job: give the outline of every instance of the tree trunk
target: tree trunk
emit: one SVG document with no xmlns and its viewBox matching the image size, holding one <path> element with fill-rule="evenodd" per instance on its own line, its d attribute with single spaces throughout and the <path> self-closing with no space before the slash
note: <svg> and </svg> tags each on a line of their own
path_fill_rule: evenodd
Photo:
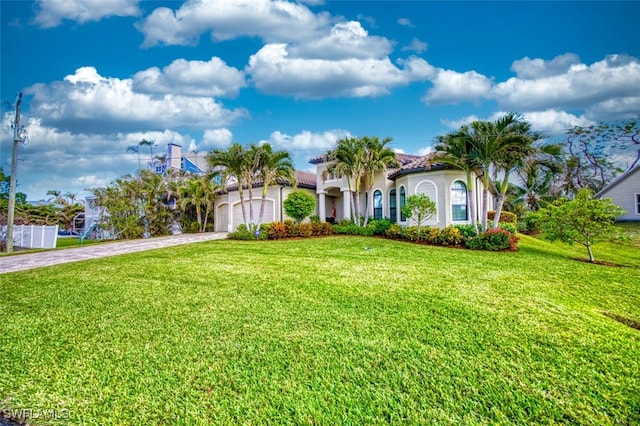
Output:
<svg viewBox="0 0 640 426">
<path fill-rule="evenodd" d="M 474 190 L 472 186 L 468 184 L 467 189 L 467 194 L 469 201 L 469 213 L 473 228 L 476 234 L 479 234 L 476 215 L 475 200 Z"/>
<path fill-rule="evenodd" d="M 497 203 L 492 228 L 498 228 L 499 226 L 499 221 L 500 217 L 503 207 L 506 196 L 506 194 L 500 193 L 499 192 L 497 199 Z"/>
<path fill-rule="evenodd" d="M 588 251 L 589 259 L 590 262 L 595 263 L 595 260 L 592 251 L 591 244 L 587 242 L 586 247 Z"/>
<path fill-rule="evenodd" d="M 488 190 L 485 185 L 483 189 L 482 211 L 481 214 L 482 232 L 486 232 L 487 228 L 488 202 Z"/>
</svg>

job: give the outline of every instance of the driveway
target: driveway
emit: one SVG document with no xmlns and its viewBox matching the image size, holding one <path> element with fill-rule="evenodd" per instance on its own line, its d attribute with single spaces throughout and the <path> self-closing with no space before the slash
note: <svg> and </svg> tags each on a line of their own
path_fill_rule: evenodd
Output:
<svg viewBox="0 0 640 426">
<path fill-rule="evenodd" d="M 71 248 L 13 255 L 0 257 L 0 274 L 79 261 L 161 248 L 179 245 L 221 239 L 225 239 L 227 234 L 219 232 L 211 233 L 187 234 L 136 240 L 116 241 Z"/>
</svg>

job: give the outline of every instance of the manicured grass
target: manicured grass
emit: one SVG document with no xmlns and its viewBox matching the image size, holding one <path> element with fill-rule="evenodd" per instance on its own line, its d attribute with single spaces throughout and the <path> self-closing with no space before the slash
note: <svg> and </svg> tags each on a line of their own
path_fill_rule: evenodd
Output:
<svg viewBox="0 0 640 426">
<path fill-rule="evenodd" d="M 596 258 L 626 265 L 616 268 L 571 260 L 585 255 L 579 247 L 570 248 L 523 236 L 518 253 L 477 252 L 419 245 L 373 238 L 343 237 L 271 242 L 215 241 L 0 276 L 0 409 L 67 410 L 60 423 L 108 425 L 269 423 L 302 424 L 510 424 L 514 423 L 637 424 L 640 420 L 640 331 L 602 313 L 640 321 L 640 252 L 635 244 L 595 246 Z M 37 418 L 32 424 L 57 423 L 53 418 Z"/>
</svg>

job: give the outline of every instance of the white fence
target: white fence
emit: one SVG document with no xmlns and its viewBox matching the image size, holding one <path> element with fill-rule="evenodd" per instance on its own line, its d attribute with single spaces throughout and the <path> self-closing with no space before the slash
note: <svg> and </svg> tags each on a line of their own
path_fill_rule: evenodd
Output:
<svg viewBox="0 0 640 426">
<path fill-rule="evenodd" d="M 49 226 L 23 225 L 14 225 L 13 232 L 13 236 L 14 246 L 28 248 L 55 248 L 57 243 L 58 225 Z M 7 227 L 3 225 L 0 229 L 0 233 L 5 239 L 6 237 Z"/>
</svg>

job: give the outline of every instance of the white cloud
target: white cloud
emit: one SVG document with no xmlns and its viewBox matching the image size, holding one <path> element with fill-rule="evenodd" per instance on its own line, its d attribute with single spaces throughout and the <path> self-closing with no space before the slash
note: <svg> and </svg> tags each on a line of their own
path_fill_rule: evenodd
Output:
<svg viewBox="0 0 640 426">
<path fill-rule="evenodd" d="M 76 21 L 82 24 L 91 21 L 98 21 L 105 17 L 116 16 L 137 16 L 141 13 L 138 7 L 139 0 L 38 0 L 35 5 L 36 14 L 33 20 L 35 24 L 43 28 L 50 28 L 58 26 L 66 19 Z"/>
<path fill-rule="evenodd" d="M 529 112 L 523 113 L 523 117 L 532 125 L 532 130 L 539 131 L 549 134 L 561 134 L 575 126 L 580 126 L 584 127 L 596 124 L 595 122 L 588 119 L 583 116 L 579 116 L 563 111 L 552 109 L 548 109 L 550 110 Z"/>
<path fill-rule="evenodd" d="M 580 60 L 577 55 L 570 53 L 560 55 L 549 61 L 544 60 L 539 58 L 533 59 L 526 57 L 520 60 L 514 61 L 511 68 L 512 71 L 516 72 L 517 77 L 521 79 L 535 79 L 553 76 L 563 74 L 570 70 L 572 66 L 580 64 Z"/>
<path fill-rule="evenodd" d="M 233 136 L 231 131 L 225 128 L 218 129 L 206 129 L 203 134 L 202 142 L 198 146 L 198 150 L 209 150 L 217 148 L 225 148 L 231 145 L 232 140 Z"/>
<path fill-rule="evenodd" d="M 32 113 L 42 118 L 44 124 L 75 132 L 94 133 L 111 132 L 116 125 L 123 131 L 171 127 L 200 128 L 208 128 L 212 126 L 224 126 L 248 114 L 243 109 L 228 110 L 211 98 L 199 97 L 190 97 L 168 94 L 158 97 L 137 93 L 133 89 L 132 79 L 121 79 L 101 76 L 94 67 L 84 67 L 76 70 L 75 74 L 66 76 L 62 82 L 55 82 L 48 85 L 38 83 L 24 92 L 34 95 L 30 102 Z"/>
<path fill-rule="evenodd" d="M 316 40 L 311 40 L 304 43 L 291 45 L 288 50 L 290 55 L 307 58 L 322 59 L 365 58 L 377 58 L 385 56 L 392 51 L 392 43 L 384 37 L 370 36 L 366 30 L 361 26 L 360 22 L 354 21 L 336 23 L 326 35 Z"/>
<path fill-rule="evenodd" d="M 299 98 L 318 98 L 347 96 L 358 97 L 375 96 L 388 93 L 391 87 L 407 84 L 412 81 L 425 80 L 432 71 L 432 67 L 422 59 L 413 57 L 402 62 L 403 68 L 395 67 L 388 58 L 380 59 L 359 59 L 353 58 L 333 61 L 320 59 L 309 59 L 290 57 L 286 44 L 268 44 L 251 57 L 246 71 L 251 75 L 252 83 L 260 90 L 266 93 L 285 95 L 292 95 Z"/>
<path fill-rule="evenodd" d="M 210 32 L 214 40 L 225 40 L 243 36 L 257 36 L 266 41 L 288 42 L 304 39 L 310 40 L 317 36 L 317 30 L 329 25 L 329 17 L 327 13 L 314 14 L 305 5 L 283 1 L 258 0 L 188 0 L 176 11 L 163 7 L 157 8 L 142 22 L 137 27 L 145 36 L 143 46 L 150 47 L 158 44 L 175 45 L 194 45 L 202 33 Z"/>
<path fill-rule="evenodd" d="M 461 73 L 451 70 L 444 70 L 440 69 L 432 80 L 433 86 L 422 99 L 427 105 L 436 104 L 454 104 L 466 101 L 473 101 L 488 97 L 491 91 L 493 80 L 475 71 L 470 71 Z"/>
<path fill-rule="evenodd" d="M 319 153 L 332 148 L 338 140 L 344 138 L 352 136 L 350 132 L 340 129 L 335 129 L 317 133 L 305 130 L 293 136 L 277 131 L 271 133 L 269 140 L 261 142 L 267 142 L 278 148 L 293 151 L 312 151 Z"/>
<path fill-rule="evenodd" d="M 415 28 L 415 25 L 407 18 L 399 18 L 397 21 L 398 24 L 402 26 L 406 26 L 411 28 Z"/>
<path fill-rule="evenodd" d="M 503 108 L 523 110 L 539 110 L 555 108 L 570 109 L 586 109 L 598 104 L 602 110 L 608 107 L 616 108 L 620 106 L 618 102 L 606 103 L 616 99 L 637 96 L 640 85 L 640 63 L 638 59 L 623 55 L 610 55 L 603 60 L 592 64 L 588 66 L 584 64 L 573 64 L 563 73 L 532 79 L 512 78 L 495 86 L 492 94 Z M 526 76 L 543 75 L 543 71 L 538 70 L 534 72 L 529 69 Z"/>
<path fill-rule="evenodd" d="M 211 97 L 236 97 L 240 89 L 246 86 L 243 72 L 233 67 L 228 66 L 224 61 L 217 57 L 213 57 L 208 61 L 188 61 L 184 59 L 177 59 L 161 70 L 157 66 L 137 73 L 133 76 L 133 90 L 143 93 L 164 94 Z"/>
<path fill-rule="evenodd" d="M 414 51 L 418 53 L 422 53 L 428 49 L 428 44 L 425 42 L 423 42 L 418 39 L 414 37 L 409 45 L 402 47 L 401 51 Z"/>
</svg>

